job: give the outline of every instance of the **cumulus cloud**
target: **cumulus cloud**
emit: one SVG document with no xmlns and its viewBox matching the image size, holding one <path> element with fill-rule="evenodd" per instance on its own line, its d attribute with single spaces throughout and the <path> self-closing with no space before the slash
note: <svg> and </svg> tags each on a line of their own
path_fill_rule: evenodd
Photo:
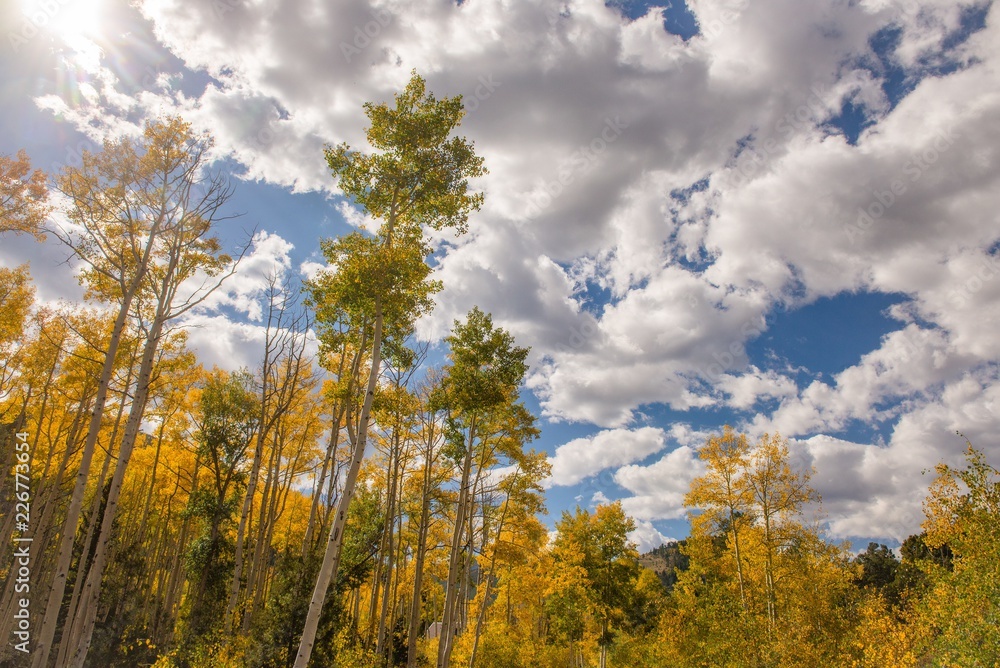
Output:
<svg viewBox="0 0 1000 668">
<path fill-rule="evenodd" d="M 663 429 L 645 426 L 637 430 L 617 429 L 602 431 L 589 438 L 579 438 L 557 447 L 554 456 L 549 459 L 552 469 L 548 484 L 554 486 L 564 486 L 576 484 L 585 478 L 607 469 L 638 461 L 661 450 L 665 445 Z"/>
<path fill-rule="evenodd" d="M 319 273 L 327 267 L 326 263 L 321 263 L 309 261 L 304 261 L 299 266 L 299 272 L 301 276 L 307 280 L 311 280 L 316 277 Z"/>
<path fill-rule="evenodd" d="M 912 406 L 895 424 L 888 442 L 880 445 L 859 444 L 824 435 L 816 435 L 804 440 L 792 440 L 793 447 L 816 469 L 811 483 L 820 494 L 830 533 L 834 537 L 859 539 L 890 538 L 899 541 L 918 530 L 923 518 L 922 504 L 936 464 L 943 461 L 961 467 L 965 441 L 955 433 L 959 430 L 976 445 L 986 449 L 988 458 L 996 465 L 1000 460 L 989 444 L 995 427 L 995 407 L 1000 399 L 1000 379 L 994 369 L 965 375 Z"/>
<path fill-rule="evenodd" d="M 260 353 L 265 341 L 265 328 L 255 324 L 237 322 L 223 315 L 194 315 L 185 319 L 184 323 L 188 338 L 188 344 L 198 355 L 200 361 L 208 368 L 216 366 L 231 372 L 241 368 L 255 369 L 259 362 Z"/>
<path fill-rule="evenodd" d="M 263 314 L 261 298 L 271 284 L 280 285 L 291 264 L 289 253 L 294 246 L 278 234 L 261 231 L 254 236 L 247 253 L 240 260 L 233 275 L 202 304 L 201 311 L 211 310 L 216 311 L 223 307 L 229 307 L 242 314 L 251 321 L 261 321 Z"/>
<path fill-rule="evenodd" d="M 591 506 L 594 507 L 610 503 L 610 499 L 601 491 L 599 490 L 593 494 L 591 498 Z"/>
<path fill-rule="evenodd" d="M 724 374 L 718 384 L 719 389 L 728 395 L 726 399 L 726 405 L 741 409 L 747 409 L 753 407 L 761 398 L 775 398 L 780 399 L 797 396 L 799 390 L 794 380 L 774 371 L 764 372 L 752 365 L 747 373 L 738 375 Z"/>
<path fill-rule="evenodd" d="M 986 398 L 995 394 L 1000 298 L 996 213 L 1000 206 L 1000 94 L 994 77 L 1000 54 L 998 7 L 946 0 L 837 2 L 701 0 L 689 4 L 701 32 L 687 41 L 664 31 L 657 8 L 632 22 L 599 0 L 523 2 L 421 3 L 305 0 L 253 3 L 146 0 L 138 5 L 163 49 L 184 64 L 177 77 L 157 75 L 142 94 L 125 95 L 126 82 L 95 51 L 78 54 L 88 78 L 77 100 L 48 95 L 37 103 L 95 138 L 138 130 L 137 118 L 173 108 L 217 135 L 217 152 L 242 166 L 244 178 L 337 196 L 319 148 L 342 140 L 364 149 L 362 102 L 388 100 L 416 68 L 437 95 L 464 94 L 469 111 L 462 129 L 486 158 L 491 174 L 474 184 L 488 195 L 467 236 L 449 240 L 434 259 L 446 289 L 436 296 L 437 310 L 417 326 L 420 337 L 438 340 L 456 318 L 478 303 L 533 349 L 529 382 L 547 419 L 591 423 L 607 430 L 564 444 L 553 456 L 553 485 L 573 485 L 605 469 L 632 495 L 622 502 L 639 519 L 678 517 L 684 490 L 700 466 L 686 441 L 649 467 L 636 463 L 666 447 L 663 429 L 638 427 L 643 407 L 659 403 L 680 412 L 704 407 L 750 415 L 746 427 L 801 437 L 831 498 L 831 526 L 843 535 L 861 531 L 864 516 L 888 536 L 915 528 L 922 467 L 949 453 L 942 440 L 946 426 L 995 433 L 1000 423 Z M 775 307 L 795 308 L 827 296 L 860 291 L 900 295 L 896 329 L 847 369 L 803 384 L 747 355 L 747 344 L 767 331 Z M 265 234 L 238 279 L 211 305 L 254 320 L 261 277 L 293 266 L 289 241 Z M 855 421 L 894 425 L 886 448 L 835 439 Z M 865 119 L 857 138 L 840 130 L 838 120 L 848 101 Z M 886 84 L 886 69 L 897 68 L 907 83 L 894 97 Z M 372 223 L 342 202 L 339 215 L 362 229 Z M 983 15 L 983 29 L 968 36 L 961 31 L 976 10 Z M 897 36 L 878 51 L 873 36 Z M 295 260 L 308 277 L 318 266 Z M 841 471 L 854 485 L 836 487 Z"/>
<path fill-rule="evenodd" d="M 753 422 L 755 431 L 777 431 L 788 436 L 794 436 L 841 430 L 852 420 L 874 423 L 897 417 L 908 408 L 900 400 L 906 397 L 931 396 L 942 383 L 957 380 L 977 365 L 975 358 L 958 352 L 945 330 L 920 328 L 916 323 L 884 336 L 880 348 L 862 356 L 859 362 L 834 376 L 832 384 L 817 380 L 812 382 L 797 395 L 787 396 L 772 414 L 757 414 Z"/>
<path fill-rule="evenodd" d="M 662 534 L 652 523 L 646 520 L 640 520 L 636 522 L 636 528 L 628 534 L 628 539 L 635 544 L 640 554 L 646 553 L 665 544 L 675 540 L 675 539 Z"/>
<path fill-rule="evenodd" d="M 683 517 L 685 513 L 683 499 L 689 489 L 691 480 L 703 473 L 704 468 L 693 449 L 688 446 L 680 446 L 649 466 L 632 465 L 621 467 L 614 475 L 614 481 L 634 495 L 621 499 L 623 509 L 638 520 L 673 519 Z"/>
</svg>

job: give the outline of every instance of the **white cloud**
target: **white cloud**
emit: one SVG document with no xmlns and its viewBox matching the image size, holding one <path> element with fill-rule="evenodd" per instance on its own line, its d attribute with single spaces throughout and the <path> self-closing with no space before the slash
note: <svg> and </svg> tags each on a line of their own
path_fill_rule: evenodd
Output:
<svg viewBox="0 0 1000 668">
<path fill-rule="evenodd" d="M 325 269 L 328 265 L 321 263 L 309 261 L 304 261 L 299 266 L 299 272 L 301 276 L 307 280 L 310 280 L 316 277 L 319 272 Z"/>
<path fill-rule="evenodd" d="M 228 278 L 200 307 L 201 312 L 216 311 L 222 307 L 230 307 L 243 314 L 252 321 L 260 321 L 263 314 L 261 299 L 272 280 L 279 286 L 291 265 L 289 253 L 293 248 L 292 244 L 277 234 L 262 231 L 253 236 L 251 248 L 241 260 L 234 275 Z"/>
<path fill-rule="evenodd" d="M 353 206 L 346 201 L 340 201 L 337 206 L 337 210 L 348 223 L 358 228 L 373 233 L 377 231 L 379 224 L 377 221 L 363 211 Z"/>
<path fill-rule="evenodd" d="M 636 528 L 628 534 L 628 539 L 635 544 L 640 554 L 646 553 L 666 543 L 676 540 L 663 534 L 648 520 L 638 520 L 636 523 Z"/>
<path fill-rule="evenodd" d="M 165 47 L 190 68 L 214 77 L 203 92 L 183 95 L 157 76 L 147 92 L 132 98 L 93 52 L 80 55 L 90 85 L 76 102 L 49 96 L 37 102 L 96 138 L 137 130 L 137 117 L 176 108 L 218 139 L 218 152 L 244 164 L 247 177 L 302 190 L 334 188 L 320 147 L 342 141 L 364 148 L 362 102 L 390 99 L 416 67 L 437 95 L 463 94 L 477 102 L 462 127 L 492 172 L 478 183 L 488 194 L 467 235 L 439 258 L 436 276 L 445 282 L 435 313 L 418 325 L 423 338 L 443 337 L 452 321 L 478 303 L 533 350 L 530 384 L 547 417 L 617 428 L 564 445 L 555 455 L 554 484 L 568 484 L 619 466 L 614 479 L 634 494 L 623 503 L 638 518 L 677 517 L 688 480 L 698 472 L 695 435 L 648 468 L 634 463 L 664 447 L 664 432 L 651 427 L 631 430 L 645 404 L 665 404 L 677 411 L 709 406 L 750 411 L 764 399 L 778 399 L 779 408 L 753 417 L 747 426 L 804 438 L 831 499 L 831 527 L 843 535 L 864 530 L 864 521 L 891 536 L 913 529 L 925 480 L 918 471 L 949 455 L 945 428 L 997 433 L 995 361 L 1000 357 L 1000 272 L 993 252 L 1000 201 L 999 7 L 989 6 L 985 29 L 955 48 L 949 39 L 972 3 L 947 0 L 838 2 L 703 0 L 689 3 L 702 32 L 687 42 L 663 32 L 659 9 L 631 22 L 601 1 L 371 3 L 359 0 L 254 3 L 145 0 L 140 7 Z M 901 294 L 900 327 L 846 370 L 803 386 L 747 357 L 745 345 L 767 330 L 773 308 L 853 291 Z M 265 235 L 237 279 L 211 304 L 257 318 L 262 276 L 291 268 L 291 244 L 276 235 Z M 870 38 L 891 25 L 902 28 L 899 43 L 885 57 L 904 69 L 913 87 L 894 108 L 885 93 Z M 840 432 L 854 421 L 895 424 L 886 449 L 815 436 Z M 192 336 L 216 359 L 240 358 L 240 328 L 205 316 L 223 337 Z M 827 125 L 847 99 L 862 108 L 870 123 L 854 145 Z M 343 204 L 339 213 L 361 227 L 368 224 Z M 373 20 L 377 28 L 363 46 L 355 40 Z M 317 264 L 305 261 L 298 269 L 309 276 Z M 603 136 L 612 120 L 621 131 Z"/>
<path fill-rule="evenodd" d="M 772 415 L 758 414 L 753 422 L 755 431 L 775 431 L 790 436 L 842 430 L 852 419 L 866 422 L 883 421 L 896 416 L 907 407 L 898 403 L 901 399 L 931 391 L 936 385 L 961 377 L 975 362 L 975 358 L 957 353 L 944 329 L 923 329 L 913 323 L 903 329 L 890 333 L 883 338 L 881 347 L 863 356 L 858 363 L 835 375 L 833 385 L 819 380 L 814 381 L 797 395 L 788 396 Z"/>
<path fill-rule="evenodd" d="M 814 436 L 801 443 L 816 470 L 812 484 L 822 496 L 831 535 L 840 538 L 890 538 L 901 541 L 907 536 L 918 531 L 924 518 L 922 504 L 933 477 L 933 466 L 943 461 L 954 466 L 963 466 L 962 454 L 966 443 L 955 432 L 961 430 L 976 446 L 986 450 L 988 459 L 995 464 L 1000 463 L 1000 455 L 990 442 L 998 427 L 997 408 L 1000 404 L 1000 380 L 995 369 L 987 373 L 969 374 L 948 385 L 935 397 L 918 403 L 897 421 L 888 444 L 880 446 L 851 443 L 827 436 Z"/>
<path fill-rule="evenodd" d="M 606 505 L 610 503 L 610 499 L 601 491 L 599 490 L 592 495 L 590 505 L 594 507 L 602 505 Z"/>
<path fill-rule="evenodd" d="M 556 448 L 554 456 L 549 459 L 552 468 L 552 472 L 547 484 L 554 486 L 564 486 L 576 484 L 582 480 L 603 470 L 639 461 L 663 448 L 665 435 L 662 429 L 651 427 L 644 427 L 636 430 L 618 429 L 601 431 L 592 437 L 575 439 Z"/>
<path fill-rule="evenodd" d="M 265 328 L 255 324 L 235 322 L 229 318 L 219 315 L 196 315 L 185 318 L 184 324 L 188 335 L 188 344 L 197 354 L 200 361 L 208 368 L 216 366 L 229 371 L 244 368 L 254 369 L 259 363 L 260 355 L 265 339 Z"/>
<path fill-rule="evenodd" d="M 753 407 L 761 398 L 776 398 L 780 399 L 797 396 L 797 385 L 792 379 L 773 371 L 763 372 L 752 365 L 748 372 L 737 376 L 728 374 L 723 375 L 719 383 L 719 388 L 729 396 L 726 400 L 726 405 L 741 409 L 747 409 Z"/>
<path fill-rule="evenodd" d="M 620 468 L 614 475 L 614 481 L 634 495 L 621 500 L 624 511 L 638 520 L 673 519 L 683 517 L 685 513 L 683 500 L 690 486 L 690 481 L 703 473 L 704 468 L 693 449 L 685 445 L 675 449 L 650 466 L 631 465 Z"/>
</svg>

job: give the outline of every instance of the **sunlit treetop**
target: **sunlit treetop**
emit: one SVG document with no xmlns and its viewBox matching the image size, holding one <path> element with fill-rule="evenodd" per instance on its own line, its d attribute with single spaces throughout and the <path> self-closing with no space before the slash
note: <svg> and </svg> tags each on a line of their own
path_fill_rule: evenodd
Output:
<svg viewBox="0 0 1000 668">
<path fill-rule="evenodd" d="M 446 368 L 447 375 L 443 384 L 451 402 L 463 411 L 489 409 L 504 402 L 522 381 L 528 368 L 525 362 L 529 349 L 516 346 L 513 335 L 501 328 L 494 327 L 491 315 L 474 306 L 465 322 L 455 321 L 452 334 L 446 338 L 451 350 L 449 355 L 450 363 Z"/>
<path fill-rule="evenodd" d="M 483 193 L 469 193 L 469 179 L 485 175 L 484 159 L 475 154 L 473 144 L 463 137 L 449 137 L 464 115 L 461 96 L 438 99 L 426 90 L 425 80 L 414 72 L 406 88 L 395 96 L 395 105 L 367 103 L 363 106 L 371 124 L 365 136 L 377 153 L 363 154 L 344 143 L 325 149 L 326 159 L 343 192 L 375 218 L 385 221 L 380 234 L 390 240 L 398 224 L 425 225 L 434 229 L 453 228 L 459 233 L 466 232 L 468 215 L 482 206 Z"/>
<path fill-rule="evenodd" d="M 29 233 L 40 240 L 44 239 L 42 228 L 50 209 L 47 202 L 48 194 L 45 174 L 39 169 L 32 171 L 28 155 L 24 150 L 20 150 L 15 159 L 0 154 L 0 232 Z"/>
</svg>

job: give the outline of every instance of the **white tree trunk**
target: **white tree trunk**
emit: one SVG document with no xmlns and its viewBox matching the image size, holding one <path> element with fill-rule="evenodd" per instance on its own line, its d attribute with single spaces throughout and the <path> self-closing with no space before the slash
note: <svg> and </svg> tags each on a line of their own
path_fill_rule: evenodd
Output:
<svg viewBox="0 0 1000 668">
<path fill-rule="evenodd" d="M 371 408 L 380 372 L 383 317 L 380 304 L 377 299 L 373 337 L 371 367 L 352 455 L 352 460 L 337 507 L 329 535 L 323 560 L 309 606 L 306 620 L 293 668 L 307 668 L 313 648 L 321 614 L 330 583 L 335 579 L 339 566 L 348 511 L 361 465 L 364 459 Z"/>
</svg>

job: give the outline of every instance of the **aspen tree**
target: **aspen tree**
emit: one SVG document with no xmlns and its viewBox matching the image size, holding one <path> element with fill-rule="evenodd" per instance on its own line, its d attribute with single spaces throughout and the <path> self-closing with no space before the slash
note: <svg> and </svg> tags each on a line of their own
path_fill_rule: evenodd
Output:
<svg viewBox="0 0 1000 668">
<path fill-rule="evenodd" d="M 265 444 L 282 418 L 296 400 L 300 374 L 303 370 L 306 322 L 300 313 L 295 313 L 296 306 L 290 284 L 280 285 L 276 276 L 271 275 L 264 293 L 265 313 L 265 336 L 263 356 L 258 374 L 260 423 L 255 436 L 254 451 L 238 525 L 235 546 L 234 569 L 223 625 L 224 632 L 229 633 L 232 629 L 244 573 L 244 555 L 248 521 L 263 461 Z M 247 614 L 243 628 L 245 633 L 251 617 Z"/>
<path fill-rule="evenodd" d="M 193 135 L 190 126 L 177 117 L 149 123 L 140 138 L 124 138 L 106 142 L 99 153 L 84 152 L 80 167 L 67 167 L 58 179 L 58 188 L 70 202 L 67 215 L 73 226 L 50 231 L 69 248 L 82 267 L 80 278 L 90 298 L 115 304 L 115 318 L 99 378 L 92 414 L 65 519 L 51 588 L 32 661 L 32 668 L 46 667 L 60 612 L 93 455 L 99 437 L 117 352 L 133 311 L 133 305 L 141 291 L 156 283 L 155 266 L 170 266 L 162 257 L 162 249 L 171 247 L 164 236 L 187 228 L 193 220 L 213 222 L 232 191 L 224 179 L 203 175 L 210 141 Z"/>
<path fill-rule="evenodd" d="M 48 189 L 46 174 L 39 169 L 32 170 L 29 157 L 24 150 L 19 150 L 15 159 L 0 154 L 0 232 L 27 233 L 40 240 L 44 239 L 44 226 L 51 209 L 48 203 Z"/>
<path fill-rule="evenodd" d="M 370 343 L 368 378 L 356 429 L 348 428 L 352 451 L 351 461 L 337 505 L 294 664 L 296 668 L 306 668 L 312 652 L 321 613 L 331 581 L 336 577 L 349 507 L 367 442 L 372 403 L 380 374 L 384 338 L 404 339 L 415 319 L 432 308 L 430 296 L 440 285 L 429 279 L 430 268 L 425 261 L 430 251 L 425 239 L 424 228 L 466 230 L 468 215 L 481 206 L 483 195 L 469 193 L 469 179 L 484 174 L 483 161 L 464 138 L 450 136 L 464 114 L 460 98 L 437 99 L 426 91 L 424 80 L 414 73 L 405 90 L 396 96 L 395 105 L 365 103 L 365 111 L 371 123 L 365 136 L 376 153 L 363 154 L 344 144 L 326 149 L 326 159 L 343 192 L 381 224 L 373 238 L 357 233 L 321 245 L 331 268 L 313 281 L 312 301 L 336 303 L 342 317 Z M 323 322 L 322 307 L 316 315 L 321 327 L 334 323 Z"/>
<path fill-rule="evenodd" d="M 450 364 L 445 367 L 442 389 L 449 412 L 449 439 L 461 464 L 461 474 L 439 646 L 438 663 L 441 668 L 448 667 L 458 624 L 458 587 L 463 545 L 467 544 L 466 525 L 470 518 L 474 497 L 472 473 L 473 463 L 482 450 L 481 423 L 489 421 L 495 412 L 506 406 L 516 412 L 517 389 L 527 371 L 525 360 L 529 351 L 514 344 L 513 336 L 504 330 L 493 326 L 492 317 L 476 307 L 468 315 L 465 323 L 456 321 L 451 335 L 446 339 L 450 346 Z M 532 430 L 529 416 L 527 429 Z"/>
<path fill-rule="evenodd" d="M 417 641 L 420 627 L 424 571 L 431 517 L 431 505 L 433 492 L 440 487 L 441 480 L 435 474 L 442 450 L 443 438 L 443 426 L 440 421 L 438 407 L 435 400 L 440 382 L 439 372 L 428 373 L 427 379 L 417 392 L 421 402 L 416 416 L 420 424 L 419 446 L 422 463 L 420 471 L 420 510 L 415 541 L 413 588 L 407 631 L 407 668 L 416 668 L 418 659 Z"/>
<path fill-rule="evenodd" d="M 700 526 L 709 522 L 716 528 L 725 528 L 731 538 L 742 609 L 746 612 L 748 608 L 748 596 L 744 573 L 744 560 L 741 548 L 741 533 L 750 522 L 749 509 L 751 492 L 744 478 L 750 448 L 749 441 L 743 433 L 738 435 L 727 425 L 721 436 L 712 436 L 698 452 L 699 457 L 706 465 L 706 473 L 692 481 L 691 487 L 685 498 L 685 505 L 705 510 L 702 514 L 692 517 L 692 524 Z"/>
</svg>

